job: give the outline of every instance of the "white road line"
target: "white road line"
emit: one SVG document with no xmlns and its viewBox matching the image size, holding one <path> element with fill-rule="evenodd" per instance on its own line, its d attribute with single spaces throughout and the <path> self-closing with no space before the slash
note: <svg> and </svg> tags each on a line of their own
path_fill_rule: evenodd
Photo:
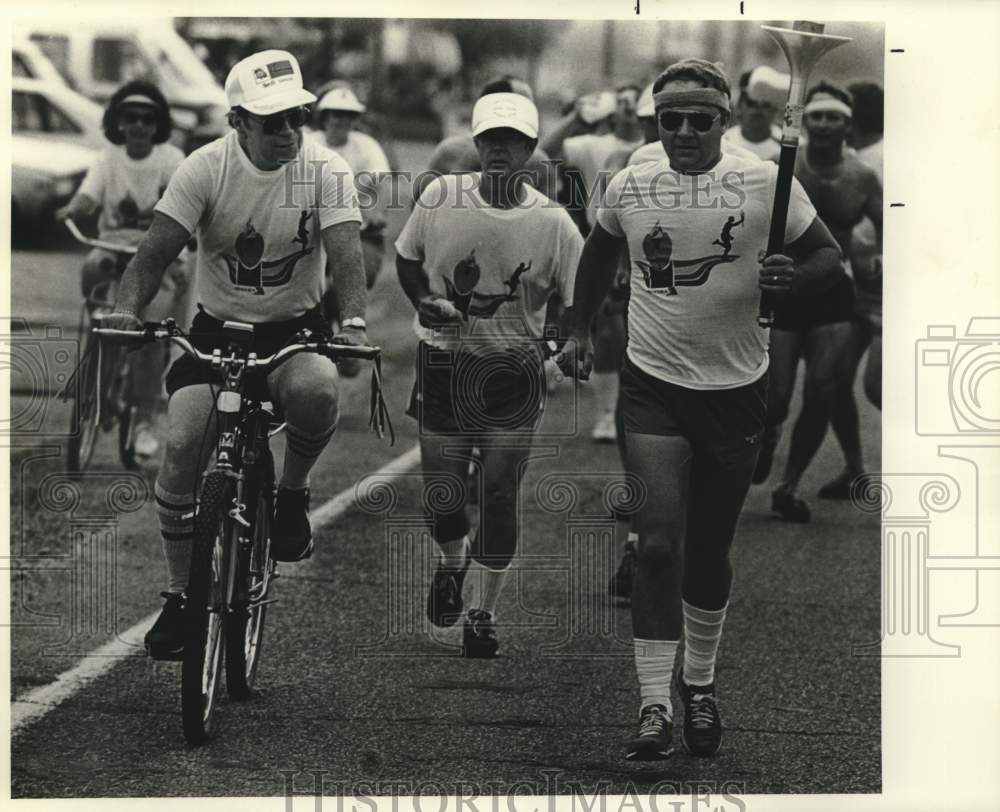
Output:
<svg viewBox="0 0 1000 812">
<path fill-rule="evenodd" d="M 31 724 L 47 714 L 91 682 L 109 671 L 122 660 L 135 655 L 142 645 L 142 638 L 146 630 L 157 618 L 159 612 L 154 612 L 121 634 L 115 639 L 87 655 L 75 666 L 59 675 L 52 683 L 30 690 L 11 702 L 11 737 L 22 732 Z M 333 522 L 355 503 L 356 487 L 351 485 L 311 512 L 310 519 L 314 530 Z M 419 461 L 419 446 L 415 446 L 370 475 L 390 479 L 412 469 Z"/>
</svg>

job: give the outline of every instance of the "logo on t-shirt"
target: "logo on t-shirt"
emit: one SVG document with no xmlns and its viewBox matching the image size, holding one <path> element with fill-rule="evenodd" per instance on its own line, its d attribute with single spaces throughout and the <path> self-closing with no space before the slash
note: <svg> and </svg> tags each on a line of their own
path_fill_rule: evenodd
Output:
<svg viewBox="0 0 1000 812">
<path fill-rule="evenodd" d="M 520 277 L 531 269 L 532 259 L 526 263 L 521 262 L 504 283 L 508 291 L 502 294 L 479 294 L 475 289 L 481 278 L 481 269 L 475 257 L 475 248 L 467 256 L 458 262 L 453 272 L 453 279 L 444 278 L 447 297 L 462 313 L 464 318 L 468 320 L 469 315 L 486 318 L 492 318 L 503 303 L 515 301 Z"/>
<path fill-rule="evenodd" d="M 731 253 L 735 241 L 732 232 L 734 228 L 743 224 L 745 220 L 745 214 L 741 212 L 739 221 L 730 215 L 721 228 L 720 237 L 711 243 L 723 247 L 723 253 L 686 260 L 673 259 L 673 243 L 669 234 L 658 221 L 642 240 L 644 260 L 636 259 L 635 263 L 641 271 L 647 289 L 663 292 L 667 295 L 677 295 L 677 286 L 701 286 L 707 282 L 711 271 L 717 265 L 736 261 L 740 257 Z M 695 267 L 695 270 L 681 273 L 678 269 Z"/>
<path fill-rule="evenodd" d="M 301 258 L 311 253 L 313 249 L 309 244 L 308 222 L 313 215 L 313 211 L 301 211 L 297 234 L 290 242 L 301 244 L 301 249 L 274 260 L 265 260 L 265 238 L 254 228 L 251 217 L 236 238 L 234 244 L 235 255 L 221 254 L 227 263 L 229 277 L 236 290 L 249 292 L 255 295 L 263 295 L 266 287 L 281 287 L 291 280 L 296 265 Z"/>
<path fill-rule="evenodd" d="M 151 225 L 153 217 L 152 207 L 146 211 L 142 211 L 131 195 L 128 193 L 120 200 L 115 208 L 117 216 L 117 227 L 133 229 L 146 229 Z"/>
</svg>

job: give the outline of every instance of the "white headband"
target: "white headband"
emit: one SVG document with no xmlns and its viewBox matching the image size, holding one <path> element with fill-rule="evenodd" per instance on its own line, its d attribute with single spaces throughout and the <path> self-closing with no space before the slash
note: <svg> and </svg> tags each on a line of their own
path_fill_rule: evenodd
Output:
<svg viewBox="0 0 1000 812">
<path fill-rule="evenodd" d="M 823 98 L 810 101 L 805 107 L 803 112 L 807 115 L 814 112 L 834 112 L 842 115 L 849 119 L 852 118 L 852 111 L 850 107 L 839 99 L 833 98 Z"/>
<path fill-rule="evenodd" d="M 663 107 L 682 106 L 693 104 L 704 104 L 716 107 L 726 112 L 731 110 L 729 97 L 724 93 L 714 88 L 706 87 L 686 90 L 660 90 L 652 96 L 657 110 Z"/>
</svg>

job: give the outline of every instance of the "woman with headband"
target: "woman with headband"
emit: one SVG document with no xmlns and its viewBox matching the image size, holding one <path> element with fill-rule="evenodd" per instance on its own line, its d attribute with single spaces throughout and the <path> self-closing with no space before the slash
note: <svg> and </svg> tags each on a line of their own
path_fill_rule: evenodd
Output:
<svg viewBox="0 0 1000 812">
<path fill-rule="evenodd" d="M 721 138 L 731 116 L 729 83 L 716 65 L 692 58 L 670 65 L 654 82 L 654 101 L 664 159 L 625 168 L 612 180 L 581 258 L 575 289 L 573 339 L 564 356 L 564 371 L 586 378 L 590 364 L 589 324 L 614 278 L 618 256 L 627 244 L 632 264 L 626 359 L 621 379 L 628 470 L 645 485 L 645 497 L 634 518 L 639 537 L 632 600 L 635 660 L 640 690 L 639 734 L 627 745 L 627 760 L 659 760 L 672 753 L 671 677 L 681 633 L 686 641 L 683 668 L 676 685 L 684 707 L 683 744 L 692 755 L 713 756 L 721 747 L 722 729 L 715 687 L 715 663 L 733 580 L 729 552 L 756 460 L 765 418 L 768 362 L 767 333 L 756 324 L 761 290 L 783 295 L 790 291 L 823 290 L 842 274 L 839 249 L 799 185 L 793 183 L 784 254 L 759 259 L 767 241 L 777 166 L 721 152 Z"/>
</svg>

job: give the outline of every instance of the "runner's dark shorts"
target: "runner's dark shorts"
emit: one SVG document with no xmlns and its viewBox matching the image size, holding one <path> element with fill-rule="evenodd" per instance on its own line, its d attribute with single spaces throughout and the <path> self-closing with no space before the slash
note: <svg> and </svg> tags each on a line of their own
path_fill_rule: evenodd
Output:
<svg viewBox="0 0 1000 812">
<path fill-rule="evenodd" d="M 782 298 L 776 306 L 773 327 L 777 329 L 792 330 L 805 330 L 822 325 L 851 321 L 854 317 L 855 305 L 855 293 L 853 280 L 845 274 L 833 287 L 819 294 L 808 296 L 793 295 Z"/>
<path fill-rule="evenodd" d="M 286 321 L 254 324 L 254 335 L 253 350 L 261 357 L 271 355 L 287 343 L 300 330 L 304 328 L 328 336 L 331 329 L 317 307 L 294 319 Z M 174 362 L 167 373 L 165 383 L 168 396 L 185 387 L 202 384 L 221 386 L 222 378 L 217 370 L 184 354 Z M 225 348 L 226 341 L 219 333 L 224 323 L 201 311 L 194 317 L 190 332 L 190 339 L 193 345 L 202 352 L 210 352 L 217 346 Z M 257 399 L 266 401 L 271 399 L 265 379 L 255 376 L 248 379 L 248 391 Z"/>
<path fill-rule="evenodd" d="M 546 391 L 541 354 L 534 345 L 474 353 L 466 350 L 442 349 L 421 341 L 417 347 L 416 378 L 406 414 L 418 420 L 420 430 L 438 434 L 472 435 L 499 432 L 532 433 L 540 423 L 544 408 Z"/>
<path fill-rule="evenodd" d="M 624 424 L 627 432 L 663 436 L 683 436 L 690 441 L 696 454 L 706 456 L 725 470 L 748 465 L 752 467 L 758 453 L 765 422 L 767 399 L 767 374 L 750 384 L 738 388 L 715 390 L 694 390 L 663 381 L 644 372 L 626 357 L 621 377 L 621 396 Z"/>
</svg>

